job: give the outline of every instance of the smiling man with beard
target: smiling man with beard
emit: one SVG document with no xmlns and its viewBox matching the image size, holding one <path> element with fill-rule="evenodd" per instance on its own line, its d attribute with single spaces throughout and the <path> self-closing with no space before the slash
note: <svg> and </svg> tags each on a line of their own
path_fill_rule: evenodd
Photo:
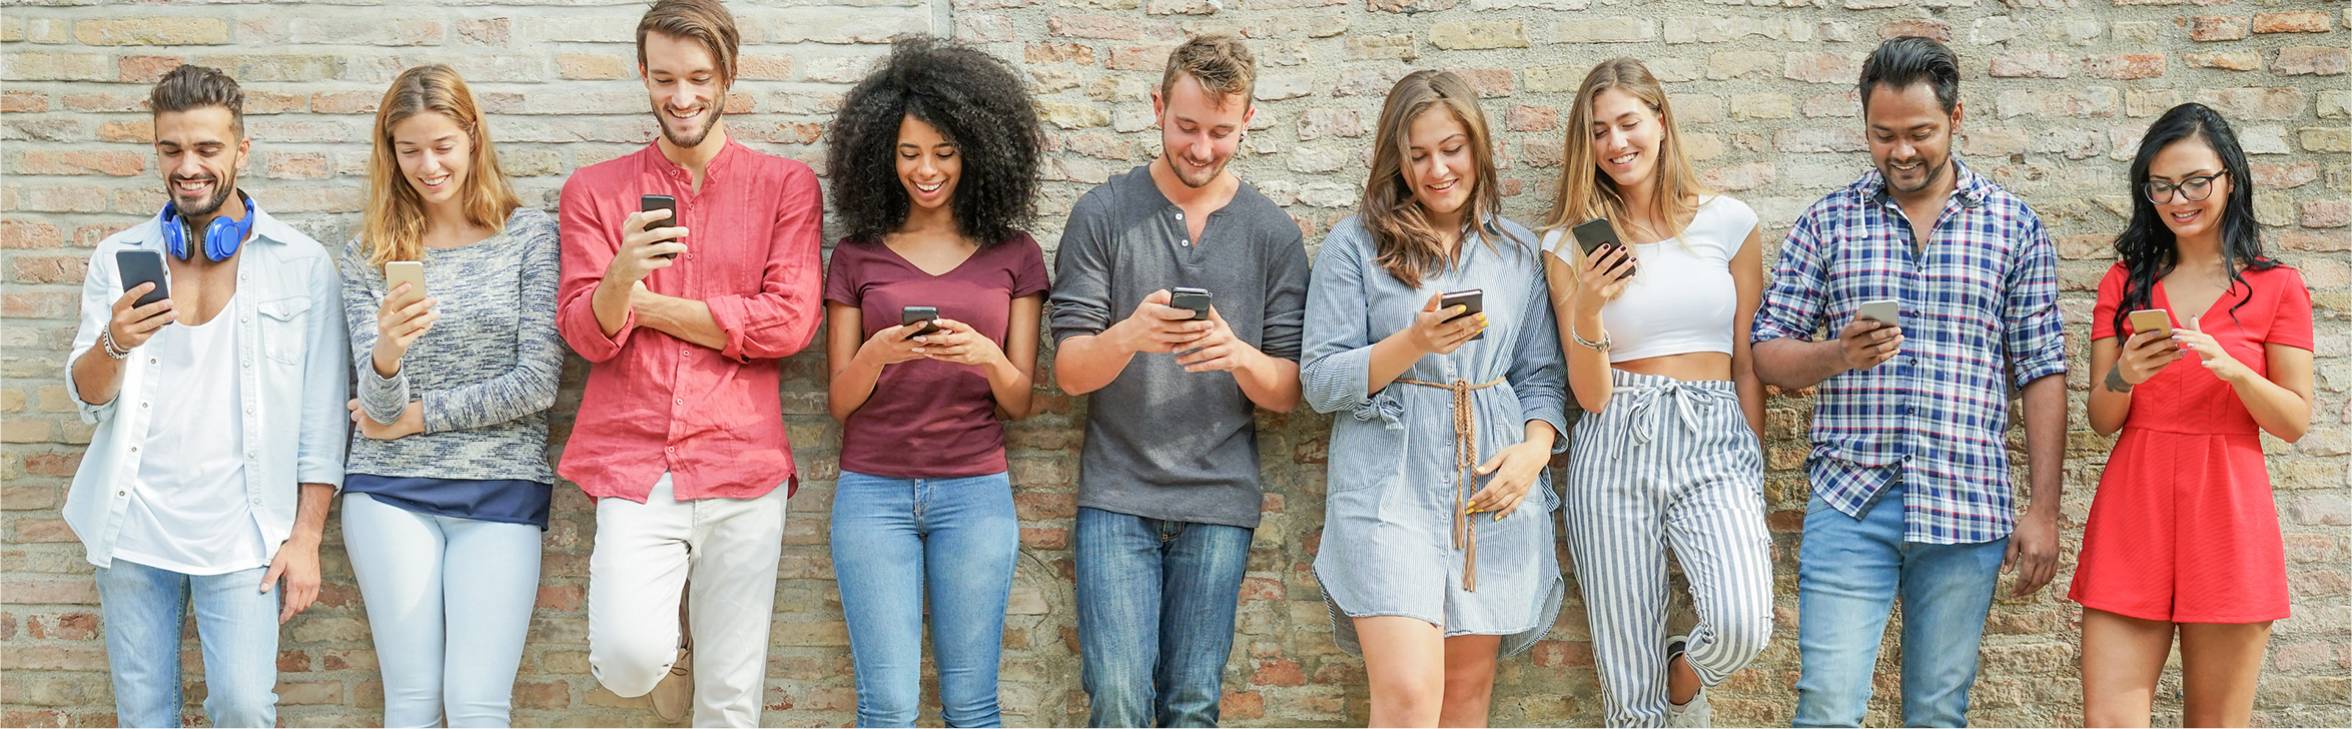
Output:
<svg viewBox="0 0 2352 729">
<path fill-rule="evenodd" d="M 95 570 L 118 720 L 124 727 L 179 726 L 181 707 L 181 633 L 191 604 L 202 649 L 206 713 L 214 726 L 274 726 L 278 627 L 314 602 L 320 583 L 318 550 L 331 499 L 344 478 L 348 344 L 340 303 L 341 279 L 322 245 L 265 213 L 236 183 L 251 147 L 242 127 L 242 93 L 235 81 L 216 69 L 184 65 L 168 73 L 151 92 L 155 153 L 171 198 L 157 217 L 101 241 L 87 266 L 67 385 L 84 421 L 96 426 L 67 498 L 63 517 L 84 544 Z M 148 267 L 123 270 L 117 255 L 162 263 L 169 298 L 138 306 L 156 283 L 124 283 Z"/>
<path fill-rule="evenodd" d="M 589 666 L 602 684 L 623 697 L 653 694 L 654 707 L 667 721 L 679 719 L 690 694 L 695 726 L 753 726 L 759 722 L 769 626 L 788 494 L 798 484 L 780 408 L 780 361 L 809 345 L 818 323 L 822 202 L 814 173 L 802 163 L 751 150 L 731 140 L 720 117 L 735 72 L 739 38 L 732 16 L 717 0 L 662 0 L 647 11 L 636 31 L 638 66 L 660 129 L 655 141 L 636 153 L 577 170 L 564 186 L 560 202 L 561 269 L 557 321 L 562 337 L 591 365 L 583 401 L 558 470 L 596 500 L 597 528 L 589 570 Z M 640 211 L 642 195 L 669 195 L 676 213 Z M 693 651 L 692 633 L 710 638 Z M 678 623 L 683 598 L 686 628 Z"/>
<path fill-rule="evenodd" d="M 1058 385 L 1073 396 L 1092 394 L 1080 464 L 1075 567 L 1084 688 L 1091 697 L 1092 726 L 1205 726 L 1217 723 L 1222 674 L 1232 643 L 1237 598 L 1261 501 L 1253 410 L 1288 411 L 1301 400 L 1297 369 L 1308 272 L 1300 229 L 1287 213 L 1226 169 L 1252 117 L 1253 59 L 1237 38 L 1219 35 L 1194 38 L 1173 51 L 1152 101 L 1164 148 L 1157 158 L 1089 192 L 1073 206 L 1058 248 L 1050 324 L 1059 346 L 1054 369 Z M 1172 305 L 1172 287 L 1205 288 L 1214 302 L 1201 313 Z"/>
<path fill-rule="evenodd" d="M 1950 50 L 1932 38 L 1902 37 L 1885 41 L 1865 62 L 1858 87 L 1874 170 L 1811 206 L 1793 225 L 1753 326 L 1755 369 L 1761 380 L 1789 391 L 1818 385 L 1807 468 L 1813 494 L 1806 510 L 1799 576 L 1801 672 L 1795 721 L 1798 726 L 1855 726 L 1863 720 L 1881 641 L 1893 602 L 1902 602 L 1902 719 L 1905 726 L 1963 726 L 1983 628 L 2001 570 L 2015 570 L 2017 596 L 2039 590 L 2054 574 L 2066 420 L 2064 346 L 2053 243 L 2038 217 L 2020 198 L 1960 162 L 1951 151 L 1962 119 L 1957 61 Z M 2031 498 L 2021 520 L 2017 514 L 2005 439 L 2012 391 L 2022 392 Z M 1865 303 L 1895 301 L 1893 323 L 1860 314 Z"/>
</svg>

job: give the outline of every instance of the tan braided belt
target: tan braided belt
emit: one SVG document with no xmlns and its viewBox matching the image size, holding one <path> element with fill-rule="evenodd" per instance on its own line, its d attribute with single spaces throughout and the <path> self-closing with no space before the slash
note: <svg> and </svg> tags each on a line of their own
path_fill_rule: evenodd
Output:
<svg viewBox="0 0 2352 729">
<path fill-rule="evenodd" d="M 1486 383 L 1472 384 L 1465 380 L 1455 380 L 1451 384 L 1403 378 L 1396 379 L 1393 383 L 1449 390 L 1451 394 L 1456 468 L 1460 472 L 1455 491 L 1452 533 L 1453 547 L 1465 552 L 1463 588 L 1466 592 L 1475 592 L 1476 578 L 1476 545 L 1475 530 L 1468 522 L 1466 501 L 1474 471 L 1478 463 L 1475 414 L 1471 399 L 1471 392 L 1493 387 L 1503 383 L 1504 379 L 1499 377 Z"/>
</svg>

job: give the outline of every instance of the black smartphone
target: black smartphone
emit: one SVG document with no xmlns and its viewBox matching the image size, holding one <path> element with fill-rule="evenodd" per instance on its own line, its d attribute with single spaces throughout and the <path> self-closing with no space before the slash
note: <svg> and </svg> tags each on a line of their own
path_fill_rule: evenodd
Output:
<svg viewBox="0 0 2352 729">
<path fill-rule="evenodd" d="M 1611 245 L 1624 248 L 1614 229 L 1606 219 L 1597 218 L 1575 226 L 1572 230 L 1585 256 L 1591 256 L 1604 245 Z M 1621 279 L 1634 274 L 1633 260 L 1628 256 L 1610 269 L 1613 270 L 1623 269 L 1616 277 Z"/>
<path fill-rule="evenodd" d="M 921 329 L 906 335 L 907 338 L 927 335 L 940 331 L 935 321 L 938 317 L 936 308 L 931 306 L 906 306 L 902 308 L 901 326 L 912 326 L 919 323 L 923 325 Z"/>
<path fill-rule="evenodd" d="M 1448 323 L 1481 313 L 1483 309 L 1483 289 L 1468 289 L 1463 291 L 1448 292 L 1441 295 L 1439 305 L 1441 310 L 1457 306 L 1465 307 L 1463 312 L 1446 320 Z M 1483 329 L 1470 339 L 1482 339 L 1484 335 Z"/>
<path fill-rule="evenodd" d="M 671 216 L 666 219 L 649 223 L 645 229 L 650 230 L 679 226 L 675 197 L 669 195 L 653 194 L 642 194 L 640 207 L 641 211 L 666 210 L 671 211 Z M 659 256 L 660 258 L 669 259 L 675 258 L 676 253 Z"/>
<path fill-rule="evenodd" d="M 133 306 L 144 306 L 169 298 L 168 274 L 162 252 L 150 250 L 123 250 L 115 253 L 122 286 L 125 293 L 142 283 L 154 283 L 155 288 L 137 300 Z"/>
<path fill-rule="evenodd" d="M 1213 297 L 1210 292 L 1204 289 L 1188 287 L 1175 287 L 1170 290 L 1171 294 L 1170 306 L 1193 311 L 1193 320 L 1207 320 Z"/>
</svg>

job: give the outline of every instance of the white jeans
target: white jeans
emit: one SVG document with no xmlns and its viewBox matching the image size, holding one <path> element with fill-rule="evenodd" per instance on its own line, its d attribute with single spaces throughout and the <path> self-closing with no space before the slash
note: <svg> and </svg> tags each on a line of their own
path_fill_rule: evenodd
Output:
<svg viewBox="0 0 2352 729">
<path fill-rule="evenodd" d="M 674 501 L 670 475 L 664 473 L 643 504 L 616 498 L 599 499 L 588 595 L 590 668 L 601 684 L 619 696 L 630 697 L 648 694 L 671 669 L 680 643 L 677 617 L 682 590 L 691 579 L 688 620 L 695 635 L 692 670 L 694 682 L 694 726 L 758 726 L 763 697 L 766 660 L 788 493 L 783 486 L 755 499 L 712 498 L 685 502 Z"/>
<path fill-rule="evenodd" d="M 376 500 L 363 493 L 346 493 L 343 498 L 344 541 L 364 600 L 383 679 L 385 702 L 383 723 L 393 727 L 467 727 L 509 727 L 511 695 L 537 593 L 543 531 L 535 525 L 485 521 L 417 513 Z"/>
</svg>

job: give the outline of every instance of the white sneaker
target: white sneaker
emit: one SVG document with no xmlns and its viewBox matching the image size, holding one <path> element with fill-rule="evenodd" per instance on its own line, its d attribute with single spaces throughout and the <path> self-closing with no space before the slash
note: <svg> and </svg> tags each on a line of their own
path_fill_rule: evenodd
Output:
<svg viewBox="0 0 2352 729">
<path fill-rule="evenodd" d="M 1711 709 L 1704 686 L 1688 702 L 1679 705 L 1669 704 L 1668 727 L 1712 727 Z M 1686 635 L 1673 637 L 1667 644 L 1667 655 L 1669 666 L 1674 657 L 1682 655 L 1688 639 Z"/>
</svg>

